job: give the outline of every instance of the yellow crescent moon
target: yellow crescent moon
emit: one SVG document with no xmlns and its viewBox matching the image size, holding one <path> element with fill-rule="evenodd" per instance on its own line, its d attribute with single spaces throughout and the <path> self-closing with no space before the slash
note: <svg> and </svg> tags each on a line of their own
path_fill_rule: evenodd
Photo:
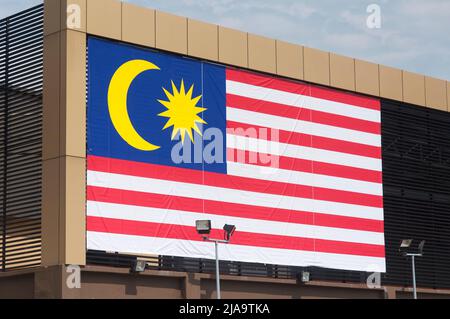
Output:
<svg viewBox="0 0 450 319">
<path fill-rule="evenodd" d="M 114 74 L 110 82 L 108 92 L 108 107 L 111 120 L 117 132 L 128 144 L 137 149 L 144 151 L 153 151 L 159 149 L 160 147 L 149 142 L 142 138 L 135 129 L 130 119 L 127 107 L 127 103 L 128 91 L 134 79 L 140 74 L 145 71 L 152 70 L 159 70 L 159 68 L 154 64 L 144 60 L 132 60 L 125 63 L 118 68 Z"/>
</svg>

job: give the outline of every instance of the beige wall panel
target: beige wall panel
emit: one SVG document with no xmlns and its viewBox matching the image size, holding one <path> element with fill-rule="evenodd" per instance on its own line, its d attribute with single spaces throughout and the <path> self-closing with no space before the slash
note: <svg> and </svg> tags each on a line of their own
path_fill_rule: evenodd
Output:
<svg viewBox="0 0 450 319">
<path fill-rule="evenodd" d="M 64 181 L 64 195 L 61 200 L 61 211 L 65 212 L 64 216 L 62 219 L 64 227 L 65 249 L 64 259 L 66 264 L 84 265 L 86 262 L 86 242 L 85 238 L 86 228 L 85 213 L 86 195 L 86 160 L 82 158 L 72 157 L 68 156 L 63 159 L 62 170 L 66 177 Z"/>
<path fill-rule="evenodd" d="M 405 71 L 403 71 L 403 98 L 405 102 L 418 105 L 425 106 L 426 101 L 425 96 L 425 76 Z"/>
<path fill-rule="evenodd" d="M 242 67 L 248 67 L 248 38 L 247 33 L 223 27 L 219 27 L 219 61 L 224 63 Z"/>
<path fill-rule="evenodd" d="M 399 101 L 403 101 L 403 93 L 402 74 L 402 70 L 381 65 L 379 66 L 380 86 L 380 96 L 386 98 Z"/>
<path fill-rule="evenodd" d="M 450 82 L 447 82 L 447 111 L 450 111 Z"/>
<path fill-rule="evenodd" d="M 46 266 L 58 264 L 61 261 L 59 256 L 60 246 L 60 195 L 60 159 L 58 158 L 43 161 L 42 170 L 42 202 L 41 206 L 42 210 L 42 258 L 42 265 Z"/>
<path fill-rule="evenodd" d="M 68 28 L 73 30 L 82 32 L 86 33 L 87 13 L 87 0 L 61 0 L 61 30 L 64 30 Z M 70 25 L 67 25 L 69 21 Z"/>
<path fill-rule="evenodd" d="M 356 91 L 358 92 L 368 94 L 368 95 L 379 96 L 379 66 L 376 64 L 360 60 L 355 60 L 355 69 Z"/>
<path fill-rule="evenodd" d="M 188 19 L 188 55 L 206 59 L 214 61 L 218 61 L 218 26 L 216 25 L 201 22 L 194 20 Z"/>
<path fill-rule="evenodd" d="M 304 50 L 304 79 L 307 81 L 324 85 L 330 85 L 330 66 L 329 53 L 324 51 L 319 50 L 305 47 Z"/>
<path fill-rule="evenodd" d="M 61 110 L 60 114 L 61 136 L 61 141 L 60 145 L 61 155 L 67 155 L 81 157 L 86 157 L 86 75 L 85 71 L 86 65 L 86 36 L 82 33 L 70 30 L 66 30 L 61 33 L 62 47 L 61 54 L 63 63 L 61 69 L 61 83 L 62 87 L 61 94 Z"/>
<path fill-rule="evenodd" d="M 54 33 L 44 38 L 44 62 L 43 75 L 44 79 L 43 94 L 43 143 L 42 156 L 44 160 L 58 157 L 60 153 L 60 135 L 59 120 L 60 110 L 59 111 L 60 100 L 60 33 Z"/>
<path fill-rule="evenodd" d="M 102 36 L 108 38 L 120 40 L 121 38 L 122 3 L 114 0 L 87 0 L 87 32 L 90 34 Z"/>
<path fill-rule="evenodd" d="M 182 17 L 158 11 L 156 11 L 156 47 L 160 49 L 183 54 L 187 54 L 187 18 Z"/>
<path fill-rule="evenodd" d="M 61 0 L 44 0 L 44 35 L 48 35 L 60 31 L 61 19 L 60 13 L 61 11 Z"/>
<path fill-rule="evenodd" d="M 128 42 L 150 47 L 155 47 L 155 10 L 148 9 L 140 7 L 127 3 L 123 3 L 122 10 L 122 40 Z"/>
<path fill-rule="evenodd" d="M 275 40 L 251 34 L 248 34 L 248 60 L 249 68 L 265 72 L 276 74 L 276 42 Z"/>
<path fill-rule="evenodd" d="M 330 82 L 331 86 L 343 89 L 355 91 L 355 64 L 354 59 L 339 55 L 330 53 Z"/>
<path fill-rule="evenodd" d="M 425 77 L 426 102 L 426 106 L 436 109 L 446 111 L 447 109 L 447 94 L 446 81 L 433 78 L 429 77 Z"/>
<path fill-rule="evenodd" d="M 303 47 L 282 41 L 277 41 L 276 45 L 277 51 L 277 74 L 279 75 L 288 77 L 296 79 L 304 79 L 303 64 Z"/>
</svg>

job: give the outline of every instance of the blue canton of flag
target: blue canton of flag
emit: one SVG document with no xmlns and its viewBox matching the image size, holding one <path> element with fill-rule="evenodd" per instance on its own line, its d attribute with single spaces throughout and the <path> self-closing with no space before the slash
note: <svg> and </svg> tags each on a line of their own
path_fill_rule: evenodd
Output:
<svg viewBox="0 0 450 319">
<path fill-rule="evenodd" d="M 88 154 L 141 162 L 226 173 L 225 129 L 226 125 L 225 102 L 225 68 L 187 58 L 145 50 L 129 45 L 124 45 L 89 37 L 88 102 Z M 216 160 L 204 162 L 203 148 L 215 138 L 214 149 L 209 148 Z M 203 137 L 203 132 L 209 128 L 214 128 L 222 133 L 220 137 L 212 134 Z M 181 105 L 182 109 L 176 109 Z"/>
</svg>

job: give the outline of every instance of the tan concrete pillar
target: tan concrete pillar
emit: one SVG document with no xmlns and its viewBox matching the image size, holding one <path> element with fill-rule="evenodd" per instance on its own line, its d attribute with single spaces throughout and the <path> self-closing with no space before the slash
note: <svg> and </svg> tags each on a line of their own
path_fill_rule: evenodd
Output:
<svg viewBox="0 0 450 319">
<path fill-rule="evenodd" d="M 34 298 L 41 299 L 58 299 L 62 298 L 62 266 L 51 266 L 49 267 L 45 267 L 36 271 L 34 275 Z"/>
<path fill-rule="evenodd" d="M 200 299 L 201 295 L 200 288 L 201 282 L 201 278 L 192 273 L 187 273 L 186 277 L 183 280 L 183 290 L 184 288 L 183 297 L 186 299 Z"/>
<path fill-rule="evenodd" d="M 394 299 L 398 298 L 396 296 L 397 288 L 395 287 L 390 286 L 386 286 L 385 289 L 385 299 Z"/>
<path fill-rule="evenodd" d="M 42 228 L 42 264 L 46 266 L 72 264 L 84 265 L 86 252 L 85 225 L 86 126 L 86 0 L 44 0 L 44 80 L 43 105 L 43 123 Z M 80 24 L 67 28 L 67 15 L 80 13 Z M 66 11 L 69 5 L 75 5 L 73 10 Z"/>
<path fill-rule="evenodd" d="M 37 270 L 34 274 L 34 298 L 41 299 L 81 299 L 81 288 L 73 287 L 69 287 L 67 284 L 68 279 L 72 284 L 72 278 L 68 277 L 73 273 L 69 268 L 69 272 L 66 266 L 62 265 L 56 265 L 54 266 L 44 267 Z"/>
</svg>

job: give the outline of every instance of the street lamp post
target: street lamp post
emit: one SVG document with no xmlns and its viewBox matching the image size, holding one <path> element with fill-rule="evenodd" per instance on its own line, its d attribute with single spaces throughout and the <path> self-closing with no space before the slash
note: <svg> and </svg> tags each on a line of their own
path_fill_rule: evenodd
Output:
<svg viewBox="0 0 450 319">
<path fill-rule="evenodd" d="M 417 299 L 417 292 L 416 283 L 415 266 L 415 255 L 411 255 L 412 265 L 413 284 L 413 295 L 414 299 Z"/>
<path fill-rule="evenodd" d="M 230 239 L 236 228 L 234 225 L 230 225 L 226 224 L 223 228 L 224 232 L 224 239 L 213 239 L 209 237 L 210 232 L 211 228 L 211 220 L 200 220 L 196 222 L 196 227 L 197 231 L 202 237 L 204 241 L 214 242 L 215 246 L 216 279 L 216 283 L 217 299 L 221 299 L 220 280 L 219 256 L 219 250 L 218 252 L 219 243 L 223 243 L 225 244 L 229 243 Z"/>
<path fill-rule="evenodd" d="M 215 245 L 215 253 L 216 271 L 216 283 L 217 299 L 221 299 L 220 279 L 220 277 L 219 261 L 218 248 L 218 241 L 216 240 L 214 241 Z"/>
<path fill-rule="evenodd" d="M 413 252 L 408 251 L 409 247 L 410 248 L 413 241 L 412 239 L 405 239 L 407 240 L 402 240 L 400 247 L 400 251 L 404 257 L 411 257 L 412 266 L 413 292 L 413 299 L 417 299 L 416 275 L 415 270 L 415 257 L 422 257 L 423 255 L 423 250 L 425 242 L 425 240 L 421 241 L 419 245 L 418 246 L 417 251 Z"/>
<path fill-rule="evenodd" d="M 218 251 L 219 243 L 223 243 L 225 244 L 229 243 L 229 240 L 227 240 L 211 239 L 207 237 L 203 237 L 203 240 L 206 241 L 210 242 L 214 242 L 215 246 L 215 260 L 216 268 L 215 266 L 216 278 L 216 283 L 217 299 L 221 299 L 220 280 L 220 276 L 219 259 L 219 255 Z"/>
</svg>

